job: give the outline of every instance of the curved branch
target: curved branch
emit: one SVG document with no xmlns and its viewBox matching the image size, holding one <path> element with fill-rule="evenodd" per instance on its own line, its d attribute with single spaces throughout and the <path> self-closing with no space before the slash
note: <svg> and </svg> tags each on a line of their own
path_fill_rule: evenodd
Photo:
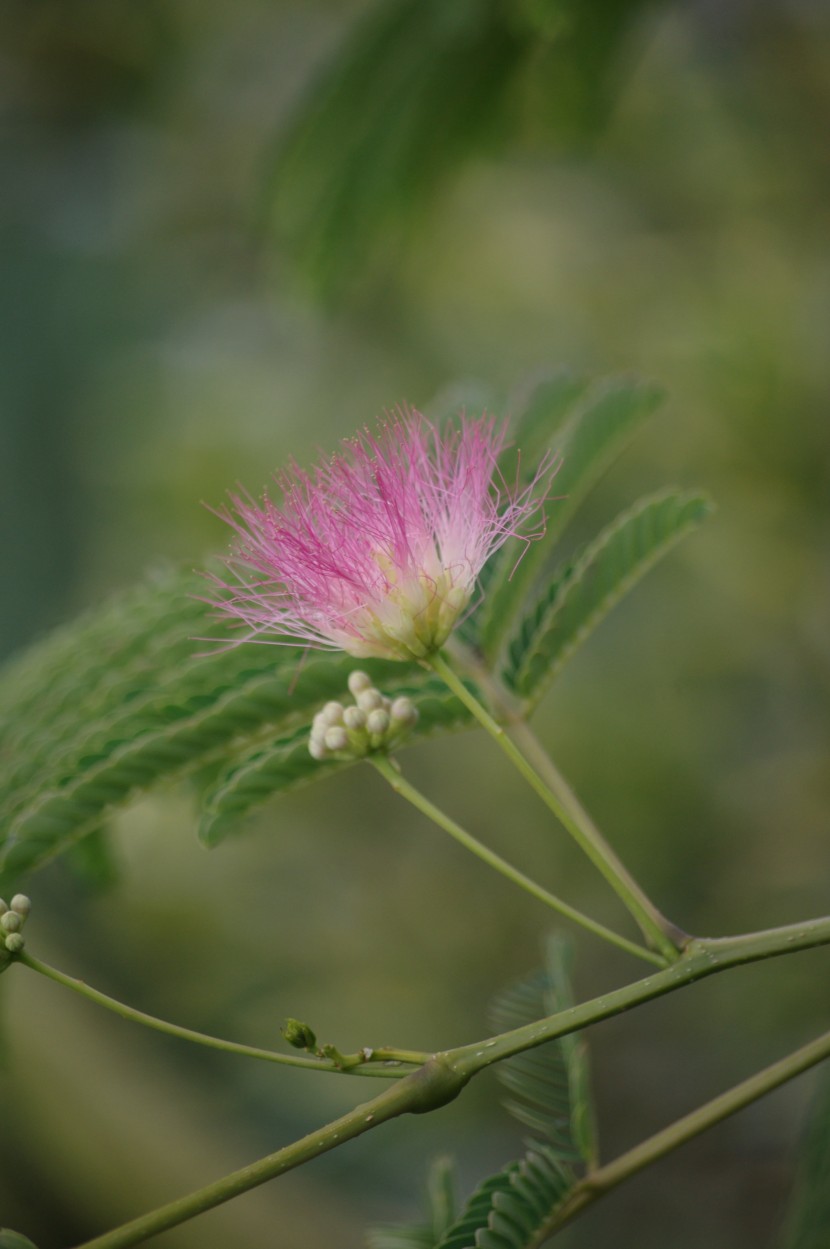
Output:
<svg viewBox="0 0 830 1249">
<path fill-rule="evenodd" d="M 401 1065 L 420 1066 L 430 1058 L 429 1054 L 386 1047 L 362 1050 L 355 1054 L 340 1055 L 336 1058 L 284 1053 L 226 1040 L 166 1021 L 129 1006 L 75 978 L 44 963 L 24 951 L 13 959 L 49 979 L 68 988 L 125 1019 L 141 1024 L 159 1032 L 225 1052 L 305 1069 L 341 1074 L 354 1074 L 398 1080 L 405 1073 Z"/>
<path fill-rule="evenodd" d="M 593 1171 L 582 1179 L 534 1240 L 531 1249 L 542 1244 L 550 1235 L 592 1203 L 644 1168 L 793 1078 L 830 1057 L 830 1031 L 757 1073 L 673 1123 L 609 1163 Z"/>
<path fill-rule="evenodd" d="M 454 1099 L 467 1081 L 437 1055 L 423 1066 L 377 1096 L 324 1127 L 256 1162 L 240 1169 L 206 1187 L 157 1209 L 82 1245 L 78 1249 L 127 1249 L 277 1177 L 391 1119 L 406 1113 L 423 1113 L 436 1109 Z"/>
<path fill-rule="evenodd" d="M 453 1100 L 472 1077 L 493 1063 L 599 1021 L 728 968 L 830 943 L 830 917 L 734 938 L 692 941 L 679 962 L 640 981 L 532 1024 L 480 1042 L 439 1053 L 379 1095 L 326 1126 L 267 1157 L 83 1245 L 77 1249 L 129 1249 L 161 1231 L 166 1230 L 282 1174 L 404 1113 L 427 1113 Z M 638 1169 L 636 1156 L 626 1164 L 621 1158 L 604 1170 L 607 1187 L 627 1168 Z M 680 1144 L 687 1129 L 675 1125 L 666 1132 L 675 1132 Z M 811 1053 L 826 1042 L 826 1037 L 806 1048 Z M 681 1121 L 681 1125 L 701 1114 L 705 1117 L 708 1107 Z M 654 1138 L 640 1149 L 654 1148 Z M 748 1095 L 740 1104 L 753 1099 Z"/>
<path fill-rule="evenodd" d="M 730 938 L 691 939 L 682 958 L 672 965 L 645 978 L 544 1019 L 481 1042 L 447 1051 L 445 1056 L 460 1073 L 471 1076 L 487 1066 L 598 1022 L 729 968 L 823 945 L 830 944 L 830 916 L 801 923 Z"/>
</svg>

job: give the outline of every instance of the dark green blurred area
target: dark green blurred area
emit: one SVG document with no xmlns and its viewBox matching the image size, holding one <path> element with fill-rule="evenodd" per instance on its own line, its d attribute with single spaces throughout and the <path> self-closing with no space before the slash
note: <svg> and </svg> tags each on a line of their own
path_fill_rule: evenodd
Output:
<svg viewBox="0 0 830 1249">
<path fill-rule="evenodd" d="M 828 912 L 830 640 L 830 350 L 830 14 L 823 3 L 481 4 L 367 4 L 17 2 L 0 13 L 3 174 L 0 304 L 0 499 L 4 531 L 2 649 L 12 651 L 162 560 L 198 562 L 227 537 L 207 510 L 238 478 L 255 492 L 289 454 L 303 462 L 396 402 L 476 395 L 501 413 L 522 376 L 559 363 L 593 374 L 635 370 L 666 385 L 671 402 L 582 512 L 573 540 L 588 535 L 640 492 L 668 483 L 708 488 L 721 509 L 593 638 L 539 712 L 539 728 L 597 819 L 673 920 L 712 935 Z M 281 1019 L 297 1015 L 343 1049 L 381 1042 L 429 1049 L 476 1038 L 490 993 L 534 964 L 548 918 L 385 793 L 373 775 L 356 771 L 275 805 L 244 835 L 208 855 L 197 845 L 188 793 L 159 792 L 118 820 L 114 852 L 121 883 L 102 892 L 61 864 L 33 880 L 32 952 L 145 1010 L 256 1044 L 277 1044 Z M 367 1095 L 366 1084 L 246 1065 L 135 1031 L 18 969 L 2 981 L 6 1066 L 0 1116 L 0 1220 L 47 1249 L 63 1249 L 277 1147 Z M 829 1025 L 822 951 L 723 977 L 595 1029 L 592 1038 L 606 1158 Z M 510 1158 L 517 1138 L 485 1079 L 438 1116 L 398 1123 L 156 1242 L 160 1247 L 361 1245 L 364 1225 L 410 1213 L 430 1155 L 457 1151 L 467 1185 Z M 561 1237 L 565 1247 L 752 1249 L 777 1245 L 809 1076 L 633 1181 Z M 625 923 L 595 878 L 485 742 L 472 736 L 420 746 L 406 758 L 410 775 L 482 838 L 607 923 Z M 583 998 L 640 973 L 626 958 L 580 938 L 576 992 Z"/>
</svg>

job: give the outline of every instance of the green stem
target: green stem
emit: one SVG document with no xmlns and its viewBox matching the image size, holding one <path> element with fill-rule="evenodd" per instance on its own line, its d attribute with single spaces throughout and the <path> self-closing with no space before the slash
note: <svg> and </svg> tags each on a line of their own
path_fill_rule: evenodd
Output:
<svg viewBox="0 0 830 1249">
<path fill-rule="evenodd" d="M 633 1007 L 730 968 L 805 949 L 830 944 L 830 916 L 802 923 L 731 938 L 693 940 L 679 961 L 638 981 L 541 1020 L 478 1043 L 454 1049 L 447 1054 L 454 1068 L 463 1075 L 476 1074 L 484 1067 L 621 1013 Z"/>
<path fill-rule="evenodd" d="M 627 1152 L 612 1162 L 593 1171 L 580 1182 L 573 1193 L 535 1239 L 529 1249 L 542 1244 L 552 1232 L 596 1200 L 644 1168 L 703 1132 L 830 1056 L 830 1031 L 690 1113 Z"/>
<path fill-rule="evenodd" d="M 42 962 L 25 951 L 16 956 L 16 961 L 36 972 L 130 1021 L 142 1024 L 160 1032 L 218 1050 L 280 1064 L 320 1071 L 399 1079 L 403 1074 L 400 1069 L 379 1064 L 408 1064 L 420 1066 L 428 1060 L 428 1054 L 385 1047 L 342 1056 L 342 1061 L 336 1063 L 329 1059 L 282 1053 L 225 1040 L 168 1022 L 133 1008 Z"/>
<path fill-rule="evenodd" d="M 195 1192 L 168 1204 L 83 1244 L 79 1249 L 127 1249 L 220 1205 L 404 1113 L 430 1111 L 452 1100 L 462 1089 L 464 1081 L 436 1057 L 377 1096 L 322 1128 L 254 1163 L 242 1168 Z"/>
<path fill-rule="evenodd" d="M 669 934 L 674 931 L 618 858 L 541 749 L 528 726 L 520 722 L 510 727 L 511 731 L 534 757 L 533 764 L 502 727 L 467 688 L 442 653 L 436 653 L 425 661 L 443 680 L 492 738 L 605 878 L 634 917 L 650 945 L 662 955 L 665 961 L 672 962 L 680 957 L 679 947 Z"/>
<path fill-rule="evenodd" d="M 393 762 L 382 754 L 366 757 L 395 791 L 467 849 L 511 882 L 518 885 L 535 898 L 604 940 L 633 955 L 660 967 L 665 967 L 665 960 L 659 955 L 627 939 L 587 916 L 544 888 L 487 847 L 431 802 L 406 780 Z"/>
<path fill-rule="evenodd" d="M 830 943 L 830 917 L 791 926 L 734 938 L 694 942 L 680 961 L 628 987 L 500 1036 L 432 1056 L 420 1069 L 402 1078 L 376 1098 L 285 1148 L 204 1188 L 88 1242 L 78 1249 L 128 1249 L 156 1234 L 184 1222 L 306 1162 L 401 1114 L 428 1112 L 452 1101 L 471 1077 L 497 1061 L 582 1028 L 699 979 L 734 966 Z M 609 1166 L 622 1166 L 621 1159 Z"/>
<path fill-rule="evenodd" d="M 682 950 L 691 937 L 665 917 L 648 897 L 605 839 L 573 790 L 547 753 L 529 724 L 522 719 L 513 723 L 510 730 L 513 739 L 520 744 L 522 752 L 555 797 L 601 854 L 613 867 L 619 879 L 625 881 L 657 928 L 669 941 L 675 951 Z"/>
</svg>

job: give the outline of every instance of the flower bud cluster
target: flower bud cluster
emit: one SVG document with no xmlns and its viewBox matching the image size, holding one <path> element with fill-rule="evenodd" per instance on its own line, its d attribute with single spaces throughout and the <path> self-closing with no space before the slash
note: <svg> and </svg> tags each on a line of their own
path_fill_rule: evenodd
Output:
<svg viewBox="0 0 830 1249">
<path fill-rule="evenodd" d="M 8 954 L 19 954 L 24 947 L 24 939 L 21 932 L 31 908 L 31 902 L 25 895 L 17 894 L 12 899 L 10 905 L 0 898 L 0 943 Z"/>
<path fill-rule="evenodd" d="M 330 702 L 314 717 L 308 748 L 313 758 L 320 760 L 331 758 L 361 758 L 371 753 L 390 751 L 415 726 L 419 712 L 410 698 L 402 697 L 391 700 L 374 687 L 368 675 L 361 671 L 353 671 L 348 678 L 348 688 L 355 702 L 347 705 L 337 701 Z"/>
</svg>

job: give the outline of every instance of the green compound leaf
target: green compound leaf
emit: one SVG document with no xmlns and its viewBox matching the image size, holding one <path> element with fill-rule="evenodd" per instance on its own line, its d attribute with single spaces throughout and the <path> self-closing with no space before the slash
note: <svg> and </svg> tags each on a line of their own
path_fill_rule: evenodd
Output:
<svg viewBox="0 0 830 1249">
<path fill-rule="evenodd" d="M 518 1055 L 498 1065 L 496 1074 L 510 1095 L 505 1107 L 516 1119 L 556 1148 L 561 1160 L 585 1164 L 589 1169 L 595 1165 L 597 1152 L 590 1088 L 587 1047 L 580 1034 L 569 1034 L 550 1044 Z M 489 1023 L 499 1033 L 511 1030 L 566 1009 L 574 1004 L 570 984 L 571 946 L 564 938 L 553 936 L 547 941 L 545 968 L 500 994 L 491 1006 Z"/>
<path fill-rule="evenodd" d="M 825 1249 L 830 1242 L 830 1075 L 825 1071 L 819 1079 L 800 1153 L 798 1172 L 785 1233 L 781 1241 L 781 1249 Z"/>
<path fill-rule="evenodd" d="M 273 645 L 222 646 L 206 655 L 206 635 L 229 641 L 207 605 L 193 597 L 206 591 L 204 579 L 194 574 L 169 574 L 49 637 L 0 674 L 0 884 L 13 883 L 100 826 L 105 813 L 161 779 L 177 777 L 251 751 L 301 728 L 321 703 L 342 693 L 355 661 L 346 656 Z M 415 689 L 428 675 L 406 665 L 376 662 L 362 664 L 379 685 L 409 680 Z"/>
<path fill-rule="evenodd" d="M 121 873 L 109 829 L 105 827 L 98 827 L 93 829 L 77 841 L 68 849 L 66 860 L 71 872 L 88 891 L 105 891 L 119 882 Z"/>
<path fill-rule="evenodd" d="M 386 285 L 402 243 L 410 243 L 429 210 L 474 156 L 510 144 L 569 146 L 590 140 L 604 123 L 630 57 L 624 55 L 632 28 L 636 31 L 645 0 L 606 0 L 601 9 L 571 0 L 377 0 L 365 6 L 345 41 L 311 83 L 275 149 L 272 176 L 264 190 L 263 217 L 271 223 L 310 288 L 327 301 L 355 301 L 380 273 Z"/>
<path fill-rule="evenodd" d="M 504 456 L 503 467 L 506 480 L 511 481 L 517 472 L 524 481 L 531 480 L 536 470 L 536 465 L 555 443 L 555 438 L 568 418 L 577 412 L 577 405 L 584 400 L 589 387 L 588 380 L 574 375 L 564 369 L 538 379 L 531 386 L 525 386 L 515 400 L 515 414 L 511 428 L 512 457 Z"/>
<path fill-rule="evenodd" d="M 563 370 L 537 380 L 520 391 L 507 406 L 513 418 L 510 433 L 510 443 L 500 458 L 499 471 L 508 488 L 532 481 L 538 466 L 554 445 L 557 430 L 587 389 L 587 382 Z M 492 639 L 504 624 L 504 611 L 509 609 L 508 600 L 512 593 L 511 583 L 516 573 L 517 561 L 528 557 L 515 542 L 511 542 L 484 565 L 478 581 L 478 605 L 460 626 L 460 637 L 469 646 L 484 652 Z"/>
<path fill-rule="evenodd" d="M 532 585 L 583 498 L 621 452 L 644 421 L 661 402 L 662 392 L 654 386 L 634 379 L 609 379 L 586 389 L 566 376 L 543 383 L 529 399 L 525 415 L 519 422 L 519 435 L 526 428 L 532 452 L 524 458 L 530 470 L 549 446 L 561 456 L 561 466 L 552 483 L 545 537 L 530 543 L 518 564 L 514 545 L 503 549 L 491 562 L 485 599 L 475 618 L 475 631 L 468 629 L 467 640 L 473 640 L 487 660 L 494 664 L 516 616 L 521 610 Z M 548 438 L 540 436 L 547 420 Z"/>
<path fill-rule="evenodd" d="M 207 846 L 215 846 L 231 832 L 237 831 L 241 818 L 266 802 L 271 796 L 305 784 L 348 766 L 349 762 L 313 760 L 308 748 L 310 725 L 306 725 L 295 733 L 252 751 L 230 769 L 222 773 L 216 786 L 203 796 L 204 806 L 199 825 L 199 838 Z"/>
<path fill-rule="evenodd" d="M 201 834 L 210 845 L 222 839 L 243 815 L 280 790 L 319 779 L 342 764 L 315 763 L 307 750 L 310 717 L 328 700 L 342 696 L 357 661 L 346 655 L 275 645 L 227 645 L 232 636 L 198 595 L 205 594 L 205 579 L 193 573 L 168 573 L 44 640 L 0 675 L 0 887 L 6 887 L 61 853 L 76 847 L 82 863 L 106 877 L 100 827 L 109 812 L 159 781 L 192 774 L 208 793 Z M 422 714 L 411 737 L 459 726 L 469 715 L 432 675 L 414 664 L 360 661 L 375 682 L 393 696 L 403 692 L 413 698 Z M 212 650 L 204 637 L 213 636 L 221 644 Z"/>
<path fill-rule="evenodd" d="M 467 157 L 492 144 L 501 131 L 509 87 L 532 40 L 529 31 L 513 28 L 493 0 L 464 0 L 448 6 L 444 0 L 388 0 L 369 9 L 342 50 L 315 83 L 279 148 L 273 178 L 271 216 L 278 235 L 286 239 L 314 289 L 323 297 L 340 297 L 352 293 L 396 243 Z"/>
<path fill-rule="evenodd" d="M 503 676 L 507 684 L 524 699 L 535 702 L 579 646 L 623 596 L 667 551 L 711 513 L 713 504 L 704 496 L 666 491 L 640 501 L 605 529 L 571 565 L 562 570 L 520 623 L 509 644 Z"/>
<path fill-rule="evenodd" d="M 222 640 L 221 627 L 210 619 L 209 609 L 194 596 L 205 593 L 205 580 L 193 574 L 170 573 L 126 594 L 53 634 L 0 673 L 0 706 L 4 715 L 0 727 L 0 812 L 5 825 L 18 803 L 26 804 L 58 767 L 61 759 L 96 749 L 102 736 L 116 737 L 121 724 L 132 728 L 139 711 L 167 701 L 209 702 L 219 688 L 234 686 L 245 674 L 269 671 L 297 663 L 299 652 L 288 648 L 216 648 L 206 659 L 199 655 L 211 646 L 193 639 L 214 633 Z"/>
<path fill-rule="evenodd" d="M 256 748 L 239 758 L 221 774 L 203 797 L 204 808 L 199 830 L 200 839 L 208 846 L 214 846 L 238 828 L 241 819 L 276 794 L 319 779 L 323 776 L 353 765 L 353 761 L 315 761 L 308 752 L 310 724 L 306 723 L 300 730 L 289 736 Z M 427 676 L 419 684 L 401 683 L 399 676 L 398 682 L 385 682 L 383 691 L 392 699 L 405 695 L 414 702 L 419 712 L 415 733 L 420 737 L 441 730 L 447 730 L 469 722 L 470 714 L 448 691 L 441 681 Z M 342 679 L 336 693 L 343 691 L 345 683 Z"/>
<path fill-rule="evenodd" d="M 510 1164 L 503 1170 L 480 1185 L 468 1202 L 463 1213 L 444 1238 L 438 1242 L 436 1249 L 531 1249 L 553 1230 L 557 1213 L 567 1199 L 577 1181 L 571 1168 L 561 1162 L 554 1147 L 534 1143 L 521 1160 Z"/>
<path fill-rule="evenodd" d="M 435 1249 L 531 1249 L 554 1230 L 558 1213 L 575 1187 L 583 1170 L 595 1165 L 596 1149 L 585 1046 L 577 1035 L 562 1038 L 500 1064 L 496 1072 L 509 1091 L 508 1111 L 542 1138 L 530 1141 L 525 1156 L 480 1184 L 460 1214 Z M 569 945 L 556 936 L 548 941 L 544 969 L 500 994 L 491 1008 L 491 1024 L 501 1032 L 518 1027 L 572 1005 L 569 977 Z"/>
</svg>

